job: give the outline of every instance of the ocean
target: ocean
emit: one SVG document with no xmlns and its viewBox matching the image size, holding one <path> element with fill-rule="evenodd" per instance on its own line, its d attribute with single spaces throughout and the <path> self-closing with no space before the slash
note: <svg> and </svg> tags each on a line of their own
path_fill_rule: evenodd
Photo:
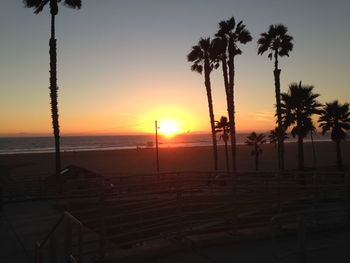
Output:
<svg viewBox="0 0 350 263">
<path fill-rule="evenodd" d="M 153 147 L 155 146 L 155 135 L 128 135 L 123 136 L 61 136 L 61 152 L 86 151 L 106 150 L 125 149 L 129 149 Z M 0 154 L 36 153 L 54 152 L 54 141 L 53 137 L 0 137 Z M 159 147 L 184 147 L 207 146 L 211 145 L 211 134 L 184 134 L 168 138 L 161 136 L 158 137 Z M 243 144 L 249 133 L 237 133 L 237 144 Z M 329 136 L 323 136 L 317 133 L 314 137 L 314 141 L 330 141 Z M 224 142 L 218 136 L 218 144 L 223 146 Z M 297 140 L 294 138 L 290 138 L 285 142 L 292 142 Z M 310 141 L 310 136 L 304 140 L 306 141 Z"/>
</svg>

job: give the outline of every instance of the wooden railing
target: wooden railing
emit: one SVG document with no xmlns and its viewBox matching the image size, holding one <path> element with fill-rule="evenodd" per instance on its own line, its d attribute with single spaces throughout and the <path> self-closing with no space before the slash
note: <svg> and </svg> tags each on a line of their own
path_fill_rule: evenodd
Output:
<svg viewBox="0 0 350 263">
<path fill-rule="evenodd" d="M 275 216 L 271 220 L 271 229 L 273 244 L 273 251 L 274 257 L 281 260 L 292 256 L 297 256 L 300 263 L 306 262 L 307 253 L 315 251 L 350 245 L 350 233 L 349 228 L 350 224 L 349 215 L 350 208 L 341 207 L 343 208 L 308 210 L 289 213 L 285 213 Z M 329 237 L 327 234 L 327 242 L 323 244 L 319 244 L 321 238 L 319 234 L 313 239 L 317 239 L 317 245 L 311 243 L 312 233 L 319 233 L 323 231 L 330 231 L 330 229 L 334 232 L 341 231 L 342 236 L 342 240 L 338 239 L 336 233 L 333 241 L 329 243 Z M 286 236 L 287 234 L 296 236 L 294 245 L 286 251 L 280 251 L 279 246 L 282 238 Z M 348 234 L 344 238 L 344 233 Z"/>
<path fill-rule="evenodd" d="M 83 263 L 83 252 L 82 248 L 83 240 L 83 227 L 82 223 L 68 212 L 64 212 L 62 216 L 58 220 L 49 232 L 42 241 L 35 244 L 35 263 L 43 263 L 45 262 L 54 263 L 58 262 L 58 257 L 59 259 L 57 240 L 58 230 L 61 225 L 64 225 L 64 232 L 63 255 L 63 261 L 66 262 L 79 263 Z M 78 242 L 76 246 L 78 247 L 77 255 L 74 256 L 72 252 L 73 246 L 73 228 L 72 224 L 76 226 L 78 230 Z M 47 251 L 43 251 L 46 249 Z"/>
<path fill-rule="evenodd" d="M 251 173 L 201 172 L 176 172 L 135 175 L 113 175 L 84 178 L 66 178 L 58 188 L 53 178 L 40 177 L 34 180 L 22 181 L 20 188 L 26 190 L 26 197 L 23 201 L 48 200 L 57 200 L 62 203 L 67 211 L 44 240 L 37 244 L 37 262 L 53 262 L 58 257 L 57 246 L 57 235 L 63 232 L 64 256 L 71 262 L 83 262 L 83 257 L 92 256 L 102 262 L 108 253 L 120 248 L 127 248 L 147 241 L 151 239 L 176 237 L 178 241 L 187 236 L 204 234 L 212 232 L 225 231 L 235 234 L 244 229 L 261 227 L 269 228 L 271 217 L 280 218 L 287 213 L 297 213 L 301 211 L 323 211 L 332 203 L 339 209 L 349 213 L 350 197 L 349 176 L 344 173 L 299 172 L 287 173 Z M 6 204 L 22 201 L 19 198 L 11 197 L 8 188 L 3 197 Z M 77 233 L 72 233 L 73 225 L 77 229 Z M 46 255 L 50 260 L 40 261 Z M 64 225 L 65 231 L 58 230 Z M 72 242 L 73 236 L 77 242 Z M 49 251 L 44 253 L 45 247 Z"/>
</svg>

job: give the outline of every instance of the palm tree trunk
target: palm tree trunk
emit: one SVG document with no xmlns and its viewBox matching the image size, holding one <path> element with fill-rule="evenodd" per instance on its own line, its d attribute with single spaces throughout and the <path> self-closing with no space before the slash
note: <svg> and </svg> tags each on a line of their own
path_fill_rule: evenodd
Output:
<svg viewBox="0 0 350 263">
<path fill-rule="evenodd" d="M 225 145 L 225 150 L 226 164 L 226 169 L 228 173 L 230 169 L 229 166 L 229 162 L 228 147 L 227 140 L 224 141 Z"/>
<path fill-rule="evenodd" d="M 234 58 L 232 50 L 229 54 L 228 68 L 229 67 L 229 98 L 228 102 L 229 102 L 228 108 L 229 106 L 229 111 L 228 111 L 230 127 L 231 141 L 232 166 L 234 173 L 237 169 L 236 154 L 236 138 L 235 119 L 235 115 L 234 94 L 234 78 L 235 74 L 234 63 Z M 232 44 L 229 44 L 229 50 L 233 48 Z"/>
<path fill-rule="evenodd" d="M 231 124 L 230 120 L 232 120 L 232 116 L 230 117 L 231 108 L 230 95 L 230 90 L 228 76 L 227 61 L 226 56 L 224 56 L 221 61 L 222 63 L 223 76 L 224 80 L 225 90 L 227 105 L 227 109 L 229 120 L 230 129 L 232 128 L 230 122 Z M 230 170 L 229 165 L 228 149 L 227 140 L 225 140 L 225 148 L 226 162 L 226 166 L 228 172 Z M 232 138 L 231 141 L 232 143 Z M 233 161 L 233 158 L 232 159 Z"/>
<path fill-rule="evenodd" d="M 212 98 L 211 91 L 210 72 L 209 62 L 209 58 L 207 56 L 205 59 L 204 71 L 205 77 L 205 84 L 207 95 L 208 100 L 208 104 L 210 120 L 212 137 L 214 165 L 214 170 L 217 171 L 218 169 L 218 161 L 217 144 L 215 128 L 215 120 L 214 115 Z"/>
<path fill-rule="evenodd" d="M 317 165 L 317 159 L 315 147 L 313 137 L 313 132 L 311 129 L 310 134 L 310 136 L 312 145 L 313 157 L 313 164 L 315 168 Z"/>
<path fill-rule="evenodd" d="M 279 69 L 278 68 L 278 55 L 276 51 L 274 55 L 275 59 L 275 65 L 274 74 L 275 86 L 276 106 L 277 117 L 278 129 L 278 164 L 279 170 L 284 170 L 284 139 L 282 135 L 283 133 L 282 121 L 281 110 L 281 101 L 280 92 L 281 94 L 280 87 L 280 74 L 281 70 Z"/>
<path fill-rule="evenodd" d="M 58 91 L 57 82 L 57 57 L 55 33 L 55 17 L 57 13 L 57 1 L 52 0 L 50 1 L 51 21 L 51 37 L 49 43 L 50 48 L 49 52 L 50 58 L 50 88 L 51 109 L 52 119 L 53 131 L 55 142 L 55 166 L 56 176 L 60 173 L 61 169 L 60 146 L 60 138 L 59 123 L 58 110 L 57 89 Z"/>
<path fill-rule="evenodd" d="M 298 166 L 299 170 L 303 170 L 304 168 L 304 159 L 303 142 L 303 137 L 300 135 L 298 135 Z"/>
<path fill-rule="evenodd" d="M 222 65 L 223 74 L 225 89 L 226 98 L 227 102 L 227 110 L 229 110 L 229 84 L 228 79 L 227 62 L 226 57 L 223 57 L 221 61 Z"/>
<path fill-rule="evenodd" d="M 338 170 L 340 171 L 344 170 L 343 169 L 342 154 L 341 153 L 340 140 L 338 140 L 334 143 L 336 143 L 336 148 L 337 160 Z"/>
<path fill-rule="evenodd" d="M 255 171 L 258 171 L 259 169 L 259 162 L 258 161 L 259 157 L 259 153 L 256 153 L 255 156 Z"/>
</svg>

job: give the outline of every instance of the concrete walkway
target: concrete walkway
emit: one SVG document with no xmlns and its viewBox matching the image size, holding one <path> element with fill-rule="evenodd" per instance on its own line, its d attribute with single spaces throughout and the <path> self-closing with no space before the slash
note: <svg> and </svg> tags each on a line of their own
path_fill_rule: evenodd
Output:
<svg viewBox="0 0 350 263">
<path fill-rule="evenodd" d="M 169 240 L 159 240 L 156 242 L 147 243 L 142 247 L 136 247 L 122 253 L 106 262 L 113 263 L 139 263 L 143 262 L 162 263 L 221 263 L 292 263 L 342 263 L 349 262 L 350 236 L 349 228 L 338 231 L 332 231 L 324 233 L 309 234 L 306 248 L 322 248 L 319 249 L 307 251 L 304 259 L 297 253 L 287 255 L 290 251 L 298 252 L 298 244 L 296 236 L 289 236 L 278 239 L 274 246 L 271 238 L 267 237 L 260 239 L 252 239 L 237 241 L 233 236 L 226 233 L 220 233 L 199 237 L 190 238 L 187 242 L 169 242 Z M 193 242 L 192 246 L 188 244 Z"/>
<path fill-rule="evenodd" d="M 34 257 L 35 243 L 42 240 L 49 232 L 61 214 L 56 210 L 52 206 L 49 202 L 41 201 L 36 202 L 12 204 L 5 205 L 4 210 L 0 215 L 0 263 L 34 262 Z"/>
<path fill-rule="evenodd" d="M 0 262 L 3 263 L 11 263 L 30 262 L 28 257 L 20 241 L 14 232 L 11 226 L 5 217 L 4 213 L 0 213 L 0 238 L 1 236 L 0 243 Z"/>
<path fill-rule="evenodd" d="M 318 263 L 349 262 L 348 252 L 350 248 L 350 229 L 346 226 L 344 229 L 309 235 L 307 244 L 308 248 L 325 246 L 324 248 L 306 252 L 305 261 L 301 261 L 298 254 L 277 258 L 276 254 L 280 256 L 298 248 L 298 244 L 295 235 L 279 239 L 274 247 L 270 238 L 242 240 L 238 242 L 236 238 L 228 233 L 221 233 L 199 237 L 189 237 L 187 241 L 158 240 L 153 242 L 146 242 L 143 246 L 130 249 L 109 258 L 107 262 L 112 263 L 116 262 L 120 263 L 143 262 L 166 263 L 186 262 L 221 263 L 238 262 L 247 263 L 254 262 L 265 263 L 276 263 L 280 262 L 289 263 L 301 262 L 306 263 Z M 25 263 L 34 262 L 34 243 L 43 239 L 53 226 L 60 216 L 59 212 L 52 208 L 51 203 L 41 201 L 35 202 L 6 205 L 3 213 L 0 214 L 0 263 Z"/>
</svg>

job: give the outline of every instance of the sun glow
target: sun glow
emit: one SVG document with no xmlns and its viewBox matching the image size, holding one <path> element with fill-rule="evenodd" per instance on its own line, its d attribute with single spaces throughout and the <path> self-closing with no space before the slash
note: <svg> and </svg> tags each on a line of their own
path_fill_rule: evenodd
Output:
<svg viewBox="0 0 350 263">
<path fill-rule="evenodd" d="M 172 120 L 163 120 L 165 121 L 160 121 L 158 127 L 159 125 L 159 129 L 160 133 L 166 137 L 172 137 L 176 135 L 176 134 L 180 132 L 180 128 L 178 123 L 176 121 Z"/>
<path fill-rule="evenodd" d="M 190 132 L 194 130 L 201 130 L 200 122 L 199 119 L 194 117 L 190 110 L 183 107 L 172 106 L 166 105 L 159 105 L 159 106 L 149 111 L 143 112 L 142 115 L 143 116 L 141 124 L 137 126 L 137 131 L 147 133 L 154 134 L 155 130 L 155 120 L 157 120 L 158 131 L 159 135 L 168 138 L 174 137 L 175 135 L 184 134 Z"/>
</svg>

